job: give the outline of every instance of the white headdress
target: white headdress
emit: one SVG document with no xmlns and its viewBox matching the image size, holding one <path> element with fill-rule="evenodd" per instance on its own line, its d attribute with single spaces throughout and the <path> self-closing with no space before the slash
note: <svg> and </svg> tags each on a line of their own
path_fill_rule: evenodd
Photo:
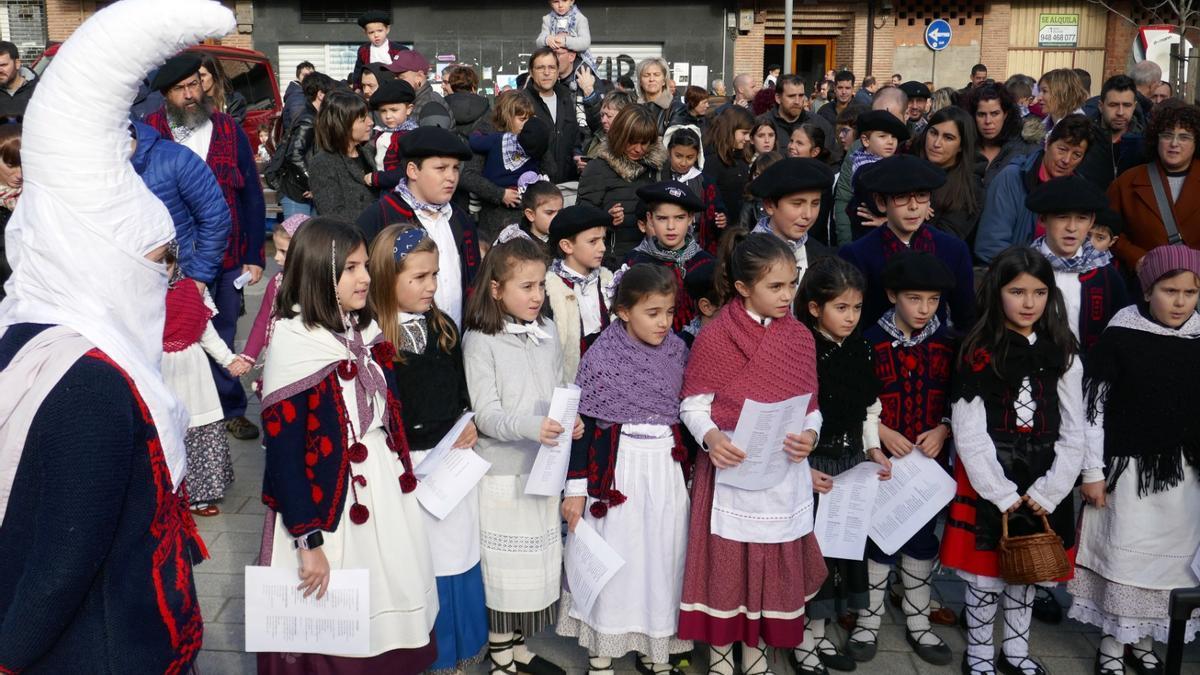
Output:
<svg viewBox="0 0 1200 675">
<path fill-rule="evenodd" d="M 7 296 L 0 306 L 0 328 L 27 322 L 63 325 L 77 332 L 115 362 L 133 380 L 154 421 L 176 487 L 186 472 L 185 435 L 188 413 L 164 383 L 160 369 L 167 283 L 166 266 L 148 261 L 144 255 L 175 238 L 174 224 L 165 206 L 148 189 L 130 165 L 129 110 L 144 76 L 175 53 L 204 39 L 229 34 L 237 28 L 232 12 L 213 0 L 122 0 L 96 13 L 64 43 L 41 79 L 25 113 L 22 137 L 23 193 L 6 230 L 6 251 L 14 272 L 5 287 Z M 88 91 L 88 110 L 82 116 L 68 103 Z M 62 130 L 73 129 L 71 143 L 63 143 Z"/>
</svg>

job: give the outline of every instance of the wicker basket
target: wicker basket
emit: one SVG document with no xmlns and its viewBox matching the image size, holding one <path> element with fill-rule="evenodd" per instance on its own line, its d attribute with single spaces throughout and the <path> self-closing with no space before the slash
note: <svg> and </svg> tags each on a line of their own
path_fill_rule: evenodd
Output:
<svg viewBox="0 0 1200 675">
<path fill-rule="evenodd" d="M 1000 575 L 1009 584 L 1031 584 L 1050 581 L 1064 577 L 1071 571 L 1061 538 L 1053 531 L 1045 515 L 1040 516 L 1044 526 L 1044 532 L 1025 536 L 1010 537 L 1008 530 L 1008 514 L 1003 514 L 1002 519 L 1002 536 L 998 546 Z"/>
</svg>

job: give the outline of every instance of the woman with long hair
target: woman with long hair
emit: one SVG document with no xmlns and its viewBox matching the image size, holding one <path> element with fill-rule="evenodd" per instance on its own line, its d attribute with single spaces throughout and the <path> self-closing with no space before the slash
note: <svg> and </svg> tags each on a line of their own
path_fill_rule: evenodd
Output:
<svg viewBox="0 0 1200 675">
<path fill-rule="evenodd" d="M 982 183 L 982 167 L 976 163 L 978 138 L 975 125 L 969 114 L 961 108 L 950 106 L 939 110 L 932 115 L 925 130 L 916 140 L 913 147 L 915 154 L 942 168 L 947 174 L 947 182 L 933 193 L 933 215 L 928 222 L 933 226 L 970 243 L 979 220 L 984 198 Z"/>
<path fill-rule="evenodd" d="M 372 119 L 366 103 L 361 97 L 350 92 L 335 91 L 325 98 L 318 114 L 315 127 L 316 148 L 309 162 L 309 181 L 317 214 L 354 222 L 367 207 L 376 203 L 378 196 L 377 191 L 365 183 L 364 177 L 376 170 L 373 153 L 367 145 L 372 130 Z"/>
<path fill-rule="evenodd" d="M 713 120 L 705 141 L 705 154 L 704 172 L 717 186 L 725 205 L 725 214 L 731 223 L 741 215 L 745 187 L 749 180 L 750 166 L 753 150 L 750 140 L 755 121 L 749 110 L 736 106 L 729 106 Z"/>
<path fill-rule="evenodd" d="M 245 120 L 247 109 L 247 101 L 239 92 L 235 91 L 226 76 L 216 57 L 209 54 L 202 57 L 202 63 L 199 73 L 201 86 L 207 98 L 211 100 L 215 110 L 231 115 L 239 124 Z"/>
<path fill-rule="evenodd" d="M 1002 168 L 1015 159 L 1036 151 L 1037 147 L 1025 141 L 1020 134 L 1022 126 L 1020 112 L 1009 93 L 1003 86 L 986 84 L 975 89 L 967 98 L 966 110 L 974 119 L 979 141 L 979 152 L 987 161 L 983 182 L 985 189 Z"/>
<path fill-rule="evenodd" d="M 656 182 L 660 170 L 667 158 L 666 150 L 659 141 L 659 135 L 654 116 L 645 106 L 636 105 L 625 108 L 614 118 L 607 140 L 597 151 L 597 158 L 587 164 L 580 178 L 578 200 L 605 210 L 614 218 L 609 232 L 605 266 L 614 269 L 620 266 L 625 257 L 644 237 L 638 228 L 636 216 L 638 201 L 637 188 Z"/>
</svg>

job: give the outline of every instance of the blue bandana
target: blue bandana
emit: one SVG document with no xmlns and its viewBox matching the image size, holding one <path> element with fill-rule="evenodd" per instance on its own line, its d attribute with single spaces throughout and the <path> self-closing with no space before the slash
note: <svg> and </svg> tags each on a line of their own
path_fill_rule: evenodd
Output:
<svg viewBox="0 0 1200 675">
<path fill-rule="evenodd" d="M 1089 238 L 1085 238 L 1082 247 L 1076 255 L 1070 258 L 1063 258 L 1053 253 L 1046 242 L 1046 236 L 1041 236 L 1032 243 L 1033 247 L 1049 261 L 1055 271 L 1082 274 L 1106 265 L 1112 261 L 1112 255 L 1107 251 L 1100 251 L 1094 248 Z"/>
</svg>

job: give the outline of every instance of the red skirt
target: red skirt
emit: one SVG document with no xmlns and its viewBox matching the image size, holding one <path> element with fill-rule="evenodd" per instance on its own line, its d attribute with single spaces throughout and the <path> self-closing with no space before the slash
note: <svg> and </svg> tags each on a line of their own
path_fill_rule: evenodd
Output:
<svg viewBox="0 0 1200 675">
<path fill-rule="evenodd" d="M 770 544 L 737 542 L 711 534 L 710 523 L 715 481 L 715 469 L 705 452 L 698 452 L 693 485 L 687 553 L 678 630 L 678 638 L 723 646 L 737 641 L 757 646 L 761 640 L 770 647 L 793 648 L 802 642 L 805 624 L 804 609 L 806 601 L 819 591 L 827 575 L 827 569 L 814 535 L 810 534 L 793 542 Z"/>
<path fill-rule="evenodd" d="M 951 503 L 942 540 L 940 559 L 943 566 L 980 576 L 1000 578 L 998 549 L 977 549 L 975 532 L 976 518 L 976 504 L 981 498 L 972 486 L 961 461 L 955 463 L 954 473 L 957 484 L 956 496 Z M 1064 582 L 1072 578 L 1077 547 L 1073 546 L 1066 551 L 1071 565 L 1071 572 L 1056 581 Z"/>
</svg>

